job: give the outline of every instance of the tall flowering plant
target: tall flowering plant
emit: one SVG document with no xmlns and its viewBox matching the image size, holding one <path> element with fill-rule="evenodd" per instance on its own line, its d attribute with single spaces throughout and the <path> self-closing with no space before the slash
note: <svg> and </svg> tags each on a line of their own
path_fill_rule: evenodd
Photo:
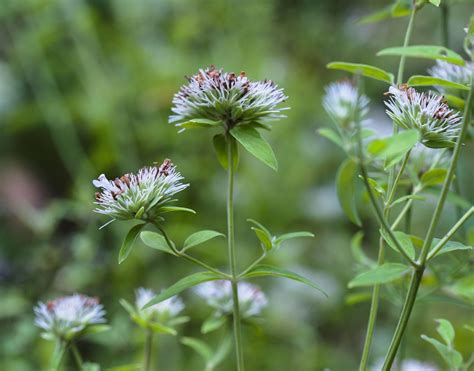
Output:
<svg viewBox="0 0 474 371">
<path fill-rule="evenodd" d="M 360 179 L 379 225 L 379 245 L 377 262 L 365 255 L 361 247 L 362 230 L 353 237 L 352 247 L 361 271 L 349 283 L 349 288 L 372 288 L 371 303 L 366 335 L 359 370 L 367 370 L 380 299 L 381 290 L 408 279 L 408 288 L 395 331 L 381 368 L 385 371 L 391 370 L 407 327 L 424 276 L 429 269 L 437 264 L 438 257 L 455 251 L 473 249 L 462 241 L 451 240 L 474 212 L 472 205 L 463 205 L 459 219 L 446 234 L 436 238 L 438 227 L 457 169 L 457 164 L 471 121 L 473 102 L 473 64 L 445 46 L 409 45 L 415 16 L 428 2 L 424 1 L 413 1 L 409 10 L 410 17 L 403 46 L 384 49 L 376 55 L 400 57 L 397 79 L 391 73 L 370 65 L 341 62 L 329 63 L 328 68 L 354 73 L 354 80 L 333 83 L 327 88 L 323 104 L 336 129 L 324 128 L 320 133 L 341 147 L 349 156 L 340 167 L 337 177 L 337 191 L 342 208 L 353 223 L 362 227 L 362 221 L 357 208 L 359 183 Z M 386 114 L 392 121 L 393 135 L 382 138 L 376 137 L 366 124 L 367 100 L 362 90 L 362 82 L 365 77 L 381 81 L 388 85 L 385 100 Z M 429 191 L 437 193 L 438 197 L 425 237 L 413 236 L 410 229 L 411 213 L 417 203 L 426 200 L 421 195 Z M 462 364 L 462 357 L 452 346 L 454 331 L 449 321 L 441 320 L 438 330 L 446 343 L 424 336 L 422 338 L 433 344 L 451 369 L 458 369 Z M 429 75 L 419 75 L 404 79 L 405 59 L 414 57 L 435 60 L 435 65 L 428 70 Z M 465 46 L 469 59 L 473 60 L 474 17 L 467 31 Z M 438 91 L 425 92 L 419 88 L 434 86 Z"/>
<path fill-rule="evenodd" d="M 238 167 L 239 145 L 272 169 L 277 170 L 277 160 L 270 145 L 261 134 L 261 130 L 271 130 L 270 123 L 284 117 L 282 112 L 287 109 L 279 106 L 287 99 L 282 89 L 270 80 L 252 81 L 243 72 L 239 74 L 225 72 L 212 66 L 201 70 L 187 80 L 173 99 L 173 112 L 169 120 L 181 131 L 205 128 L 217 131 L 213 138 L 213 145 L 219 162 L 227 172 L 228 183 L 227 196 L 227 235 L 211 230 L 198 231 L 186 238 L 182 245 L 176 244 L 168 235 L 165 229 L 165 213 L 182 211 L 195 213 L 192 209 L 176 206 L 176 195 L 189 186 L 169 159 L 160 164 L 142 168 L 136 174 L 128 173 L 111 181 L 101 174 L 93 183 L 98 189 L 96 195 L 97 213 L 110 217 L 109 223 L 118 220 L 138 220 L 137 224 L 129 230 L 119 251 L 119 263 L 123 263 L 133 250 L 134 243 L 139 235 L 146 246 L 187 260 L 201 267 L 203 271 L 189 275 L 151 298 L 148 291 L 139 291 L 141 298 L 135 307 L 122 300 L 122 304 L 129 312 L 133 320 L 147 331 L 144 365 L 146 370 L 150 368 L 150 357 L 149 346 L 153 329 L 168 333 L 175 333 L 174 329 L 161 320 L 153 320 L 147 314 L 159 311 L 160 306 L 184 290 L 199 284 L 208 283 L 207 289 L 215 292 L 205 300 L 216 300 L 213 305 L 216 310 L 213 318 L 222 324 L 231 312 L 232 317 L 236 364 L 239 371 L 244 370 L 244 361 L 241 330 L 241 320 L 259 313 L 262 307 L 266 305 L 266 298 L 260 290 L 243 281 L 254 277 L 269 276 L 283 277 L 304 283 L 314 288 L 319 289 L 314 283 L 295 273 L 279 267 L 261 264 L 268 254 L 275 252 L 286 240 L 302 237 L 314 237 L 310 232 L 295 232 L 276 236 L 260 223 L 249 219 L 260 245 L 261 255 L 241 271 L 237 265 L 234 230 L 234 178 Z M 191 249 L 217 237 L 227 237 L 229 273 L 211 266 L 190 254 Z M 144 230 L 148 225 L 155 227 L 159 232 Z M 196 340 L 184 340 L 184 344 L 196 345 Z M 144 303 L 144 297 L 148 297 L 148 302 Z"/>
</svg>

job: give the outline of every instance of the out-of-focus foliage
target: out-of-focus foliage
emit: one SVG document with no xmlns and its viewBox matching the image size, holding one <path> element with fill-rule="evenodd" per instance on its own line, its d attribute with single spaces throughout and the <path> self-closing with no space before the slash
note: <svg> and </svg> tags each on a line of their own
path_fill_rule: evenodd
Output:
<svg viewBox="0 0 474 371">
<path fill-rule="evenodd" d="M 407 18 L 396 18 L 373 24 L 357 24 L 357 20 L 383 5 L 376 1 L 194 0 L 23 0 L 3 0 L 0 9 L 0 248 L 0 370 L 35 370 L 45 368 L 53 345 L 39 338 L 39 330 L 33 326 L 33 304 L 63 294 L 78 292 L 102 298 L 112 330 L 89 337 L 78 344 L 85 359 L 108 367 L 140 362 L 143 336 L 119 304 L 120 297 L 132 301 L 135 287 L 144 286 L 159 291 L 195 269 L 184 261 L 148 248 L 139 240 L 132 255 L 120 266 L 115 263 L 126 228 L 116 222 L 99 232 L 103 219 L 93 213 L 94 189 L 90 181 L 102 173 L 119 175 L 170 157 L 191 185 L 180 197 L 181 204 L 197 211 L 198 215 L 176 214 L 167 218 L 167 230 L 177 242 L 201 228 L 225 232 L 225 173 L 215 159 L 209 130 L 180 133 L 167 122 L 173 96 L 187 76 L 210 64 L 236 71 L 245 70 L 250 78 L 275 80 L 288 94 L 288 118 L 276 123 L 268 136 L 280 164 L 277 174 L 243 152 L 237 177 L 236 210 L 238 259 L 242 267 L 258 255 L 259 245 L 245 218 L 258 219 L 278 235 L 290 230 L 309 230 L 317 236 L 313 239 L 297 239 L 287 242 L 271 259 L 316 280 L 329 294 L 329 298 L 300 284 L 277 280 L 259 281 L 269 298 L 270 305 L 263 314 L 263 323 L 244 327 L 245 350 L 248 370 L 350 370 L 356 368 L 364 335 L 368 306 L 366 291 L 348 292 L 347 283 L 356 272 L 349 242 L 355 230 L 338 206 L 334 182 L 336 169 L 345 154 L 315 132 L 330 120 L 321 109 L 323 86 L 342 73 L 325 70 L 331 60 L 347 60 L 381 66 L 388 71 L 394 71 L 397 58 L 375 57 L 376 50 L 401 45 Z M 472 276 L 456 282 L 456 277 L 472 269 L 472 254 L 461 251 L 445 259 L 438 272 L 426 274 L 427 285 L 437 292 L 419 299 L 404 347 L 404 357 L 433 362 L 433 350 L 419 335 L 434 336 L 432 318 L 449 318 L 456 330 L 455 347 L 467 359 L 472 348 L 473 334 L 463 327 L 472 311 Z M 201 324 L 212 312 L 192 292 L 187 292 L 185 314 L 193 319 L 180 327 L 178 337 L 160 336 L 158 360 L 160 370 L 198 370 L 205 365 L 191 349 L 180 344 L 180 336 L 201 338 L 216 349 L 226 334 L 224 329 L 202 336 Z M 384 354 L 404 296 L 403 284 L 399 290 L 385 294 L 372 356 L 374 363 Z M 416 44 L 441 44 L 439 9 L 427 5 L 417 16 L 413 39 Z M 450 9 L 450 48 L 462 54 L 463 28 L 473 10 L 472 4 L 458 1 Z M 459 178 L 464 198 L 473 202 L 472 145 L 462 155 Z M 198 254 L 215 265 L 227 268 L 224 239 L 214 239 Z M 373 258 L 377 247 L 376 226 L 368 207 L 359 211 L 364 224 L 375 227 L 364 239 L 364 251 Z M 366 93 L 380 110 L 385 86 L 374 81 L 366 84 Z M 373 129 L 391 131 L 383 110 L 371 112 Z M 432 205 L 417 209 L 413 218 L 413 234 L 421 234 L 419 222 L 432 213 Z M 431 61 L 409 60 L 407 74 L 424 74 Z M 446 231 L 455 219 L 454 208 L 448 207 L 443 220 Z M 452 280 L 439 290 L 438 276 L 449 273 Z M 463 230 L 474 243 L 472 222 Z M 232 362 L 225 362 L 218 369 L 233 370 Z"/>
</svg>

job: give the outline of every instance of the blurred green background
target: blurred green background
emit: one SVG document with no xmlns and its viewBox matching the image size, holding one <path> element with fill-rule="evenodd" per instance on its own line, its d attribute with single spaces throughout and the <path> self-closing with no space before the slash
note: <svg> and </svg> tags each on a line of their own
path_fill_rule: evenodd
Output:
<svg viewBox="0 0 474 371">
<path fill-rule="evenodd" d="M 128 226 L 118 222 L 98 231 L 106 219 L 92 212 L 95 191 L 90 181 L 103 172 L 112 177 L 170 157 L 192 187 L 180 194 L 180 204 L 198 210 L 198 215 L 171 215 L 167 220 L 168 233 L 178 242 L 199 229 L 225 230 L 225 173 L 216 162 L 209 130 L 180 133 L 167 122 L 173 95 L 196 69 L 212 64 L 230 71 L 245 71 L 253 79 L 270 78 L 285 89 L 291 109 L 268 136 L 280 165 L 277 174 L 246 154 L 242 157 L 237 179 L 236 200 L 238 263 L 243 269 L 258 253 L 257 242 L 245 218 L 256 219 L 278 234 L 294 230 L 309 230 L 317 236 L 313 239 L 293 240 L 271 257 L 268 262 L 290 268 L 318 282 L 329 294 L 329 299 L 305 286 L 275 279 L 256 280 L 270 297 L 262 325 L 243 329 L 248 370 L 356 370 L 364 336 L 369 304 L 347 302 L 347 294 L 360 291 L 345 288 L 356 270 L 348 242 L 357 229 L 342 213 L 335 194 L 334 176 L 344 154 L 315 131 L 330 124 L 321 106 L 324 85 L 345 75 L 325 68 L 326 63 L 336 60 L 373 64 L 394 72 L 398 59 L 375 57 L 376 50 L 402 44 L 407 18 L 398 18 L 367 25 L 356 24 L 359 18 L 390 3 L 371 0 L 350 1 L 338 0 L 101 0 L 2 0 L 0 7 L 0 303 L 0 370 L 36 370 L 45 368 L 53 345 L 39 338 L 39 331 L 33 324 L 33 304 L 75 291 L 102 298 L 112 330 L 80 341 L 79 347 L 86 360 L 98 362 L 105 368 L 140 361 L 143 337 L 117 302 L 121 297 L 132 302 L 135 288 L 142 286 L 158 291 L 197 269 L 188 263 L 139 245 L 125 264 L 117 265 L 118 249 Z M 428 361 L 442 369 L 442 361 L 430 346 L 419 338 L 422 333 L 435 337 L 433 318 L 451 319 L 457 330 L 456 344 L 467 360 L 474 340 L 463 325 L 472 320 L 472 305 L 455 298 L 445 287 L 453 282 L 441 282 L 432 276 L 433 294 L 420 301 L 414 312 L 404 348 L 405 357 Z M 384 355 L 399 312 L 404 290 L 403 284 L 387 294 L 382 303 L 372 355 L 372 364 Z M 201 370 L 203 365 L 199 356 L 179 344 L 179 337 L 163 336 L 159 339 L 158 362 L 159 370 Z M 183 295 L 191 322 L 181 327 L 179 335 L 201 337 L 213 345 L 221 342 L 223 331 L 202 337 L 198 329 L 211 310 L 190 291 Z M 416 17 L 413 43 L 441 44 L 440 10 L 428 5 Z M 463 29 L 474 10 L 472 1 L 455 2 L 450 9 L 450 47 L 461 53 Z M 371 99 L 373 124 L 382 128 L 387 121 L 381 104 L 386 85 L 368 80 L 366 90 Z M 466 146 L 460 166 L 463 196 L 472 203 L 474 194 L 472 165 L 473 145 Z M 218 266 L 226 268 L 225 240 L 215 240 L 197 252 L 200 257 Z M 362 209 L 366 235 L 363 248 L 373 257 L 377 249 L 377 227 L 366 204 Z M 439 262 L 472 273 L 472 255 L 462 254 Z M 423 233 L 433 205 L 414 210 L 413 231 Z M 409 60 L 406 74 L 423 74 L 431 62 Z M 452 206 L 447 206 L 441 231 L 446 231 L 456 217 Z M 232 356 L 219 370 L 233 370 Z"/>
</svg>

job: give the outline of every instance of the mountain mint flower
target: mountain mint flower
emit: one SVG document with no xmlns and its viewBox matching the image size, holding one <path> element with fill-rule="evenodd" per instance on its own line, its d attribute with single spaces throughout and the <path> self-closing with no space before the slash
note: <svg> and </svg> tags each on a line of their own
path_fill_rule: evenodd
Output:
<svg viewBox="0 0 474 371">
<path fill-rule="evenodd" d="M 346 129 L 352 128 L 357 121 L 362 122 L 368 111 L 369 99 L 364 95 L 359 94 L 357 87 L 348 80 L 344 80 L 329 84 L 325 89 L 326 94 L 323 99 L 323 105 L 325 110 L 335 123 Z"/>
<path fill-rule="evenodd" d="M 180 90 L 174 97 L 172 110 L 174 114 L 170 116 L 169 121 L 179 127 L 186 127 L 185 123 L 190 121 L 197 120 L 210 126 L 217 125 L 222 125 L 228 129 L 240 124 L 259 123 L 284 117 L 281 113 L 285 108 L 277 107 L 287 99 L 282 90 L 270 80 L 258 81 L 250 81 L 244 72 L 237 74 L 223 71 L 212 66 L 205 69 L 200 69 L 198 73 L 188 78 L 188 84 L 182 86 Z"/>
<path fill-rule="evenodd" d="M 136 296 L 135 305 L 139 314 L 143 319 L 148 320 L 160 320 L 169 319 L 177 316 L 184 308 L 184 303 L 178 296 L 174 296 L 168 299 L 157 304 L 151 306 L 147 308 L 143 309 L 144 306 L 153 299 L 156 295 L 152 290 L 143 288 L 137 289 L 135 294 Z"/>
<path fill-rule="evenodd" d="M 474 64 L 467 61 L 465 66 L 461 66 L 449 63 L 445 61 L 437 60 L 435 65 L 432 68 L 428 69 L 428 73 L 433 77 L 442 79 L 450 81 L 456 83 L 466 85 L 470 84 L 471 80 L 472 72 Z M 447 93 L 455 95 L 459 95 L 463 96 L 462 91 L 458 89 L 451 89 L 443 87 L 436 87 L 442 93 Z"/>
<path fill-rule="evenodd" d="M 203 283 L 196 287 L 195 292 L 206 301 L 208 305 L 216 309 L 222 314 L 228 314 L 232 313 L 233 303 L 232 287 L 230 281 L 220 280 Z M 239 302 L 240 309 L 242 317 L 249 317 L 259 315 L 262 310 L 266 306 L 268 302 L 265 295 L 258 286 L 245 282 L 240 282 L 238 286 Z"/>
<path fill-rule="evenodd" d="M 176 170 L 175 166 L 167 158 L 161 166 L 142 167 L 137 174 L 130 173 L 122 176 L 112 181 L 107 179 L 104 174 L 100 175 L 98 179 L 93 181 L 94 186 L 100 189 L 96 194 L 96 203 L 98 206 L 95 210 L 95 212 L 109 216 L 114 220 L 141 219 L 148 220 L 157 218 L 161 211 L 160 208 L 174 201 L 172 198 L 175 194 L 187 188 L 190 184 L 184 184 L 180 182 L 184 179 Z"/>
<path fill-rule="evenodd" d="M 413 88 L 403 86 L 399 88 L 390 87 L 389 91 L 390 99 L 384 103 L 387 108 L 386 112 L 397 126 L 406 129 L 416 129 L 420 132 L 421 143 L 428 147 L 437 148 L 452 147 L 455 143 L 460 131 L 461 119 L 460 115 L 449 107 L 444 101 L 443 97 L 435 94 L 431 92 L 429 93 L 418 92 Z"/>
<path fill-rule="evenodd" d="M 44 330 L 44 334 L 46 338 L 50 339 L 57 337 L 65 340 L 69 340 L 79 335 L 92 326 L 106 322 L 105 317 L 105 312 L 98 299 L 78 294 L 70 296 L 61 297 L 46 303 L 41 302 L 34 308 L 35 318 L 35 324 Z"/>
</svg>

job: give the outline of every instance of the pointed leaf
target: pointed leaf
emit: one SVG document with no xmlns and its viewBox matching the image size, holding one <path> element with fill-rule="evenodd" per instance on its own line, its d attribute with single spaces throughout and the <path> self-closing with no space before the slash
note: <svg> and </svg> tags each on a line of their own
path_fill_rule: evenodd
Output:
<svg viewBox="0 0 474 371">
<path fill-rule="evenodd" d="M 220 275 L 210 272 L 198 272 L 185 277 L 180 280 L 154 297 L 154 298 L 143 307 L 144 309 L 161 302 L 171 297 L 176 295 L 185 290 L 189 288 L 197 285 L 201 283 L 209 281 L 223 279 Z"/>
<path fill-rule="evenodd" d="M 250 228 L 255 232 L 255 233 L 257 237 L 262 244 L 265 248 L 267 250 L 271 250 L 273 246 L 273 244 L 270 236 L 263 230 L 259 228 L 253 227 Z"/>
<path fill-rule="evenodd" d="M 155 232 L 149 231 L 143 231 L 140 235 L 142 242 L 148 246 L 154 249 L 155 249 L 174 255 L 176 255 L 173 251 L 169 246 L 164 237 L 160 234 Z"/>
<path fill-rule="evenodd" d="M 366 256 L 362 249 L 362 242 L 364 234 L 361 230 L 352 237 L 351 242 L 350 244 L 352 253 L 355 259 L 355 260 L 364 265 L 368 266 L 372 266 L 374 263 L 371 259 Z"/>
<path fill-rule="evenodd" d="M 300 282 L 305 284 L 321 292 L 326 296 L 328 295 L 318 286 L 306 278 L 300 275 L 285 269 L 268 265 L 257 265 L 251 270 L 242 277 L 245 278 L 249 278 L 267 276 L 281 277 L 286 278 Z"/>
<path fill-rule="evenodd" d="M 358 275 L 352 280 L 349 282 L 348 287 L 350 288 L 366 286 L 370 286 L 378 284 L 382 284 L 390 282 L 400 278 L 407 273 L 410 269 L 410 267 L 402 264 L 396 263 L 385 263 L 385 264 L 375 267 L 369 270 Z"/>
<path fill-rule="evenodd" d="M 314 237 L 314 234 L 313 234 L 309 232 L 302 231 L 300 232 L 293 232 L 281 235 L 275 239 L 274 243 L 277 245 L 281 244 L 281 243 L 290 239 L 308 237 Z"/>
<path fill-rule="evenodd" d="M 190 248 L 203 243 L 209 240 L 220 236 L 225 237 L 225 235 L 221 233 L 215 231 L 209 230 L 202 230 L 191 235 L 185 240 L 183 250 L 184 251 Z"/>
<path fill-rule="evenodd" d="M 153 332 L 163 334 L 173 335 L 173 336 L 177 335 L 177 331 L 174 329 L 157 322 L 152 321 L 148 321 L 150 322 L 147 322 L 147 328 L 151 329 Z"/>
<path fill-rule="evenodd" d="M 277 171 L 277 161 L 271 147 L 268 143 L 260 134 L 256 129 L 249 126 L 239 125 L 230 130 L 230 134 L 249 152 L 257 158 L 273 169 Z"/>
<path fill-rule="evenodd" d="M 469 90 L 469 86 L 457 83 L 447 80 L 430 76 L 415 75 L 410 77 L 407 83 L 410 86 L 441 86 L 446 88 L 455 89 L 465 90 Z"/>
<path fill-rule="evenodd" d="M 465 63 L 464 59 L 458 54 L 451 50 L 447 48 L 441 46 L 425 45 L 412 45 L 414 46 L 398 47 L 393 47 L 384 49 L 378 52 L 376 56 L 402 56 L 418 58 L 422 58 L 438 60 L 443 60 L 455 64 L 463 66 Z"/>
<path fill-rule="evenodd" d="M 347 158 L 341 165 L 338 170 L 336 182 L 338 199 L 343 210 L 351 222 L 361 227 L 361 221 L 356 206 L 356 183 L 357 175 L 359 170 L 357 162 L 351 158 Z"/>
<path fill-rule="evenodd" d="M 137 312 L 134 306 L 129 303 L 129 302 L 124 299 L 120 299 L 119 302 L 124 309 L 132 316 L 137 314 Z"/>
<path fill-rule="evenodd" d="M 225 134 L 218 134 L 213 137 L 213 143 L 216 154 L 218 161 L 222 167 L 226 170 L 228 169 L 228 161 L 227 144 L 227 140 Z M 231 144 L 232 144 L 233 157 L 234 169 L 238 167 L 239 160 L 239 156 L 238 147 L 236 141 L 232 140 Z"/>
<path fill-rule="evenodd" d="M 269 237 L 271 240 L 272 235 L 269 230 L 260 223 L 253 219 L 247 219 L 247 221 L 253 224 L 257 227 L 265 232 Z"/>
<path fill-rule="evenodd" d="M 230 352 L 232 348 L 232 336 L 228 335 L 220 344 L 216 351 L 214 353 L 212 357 L 208 362 L 208 365 L 209 371 L 213 370 L 227 357 Z"/>
<path fill-rule="evenodd" d="M 222 124 L 222 121 L 216 121 L 205 119 L 193 119 L 186 122 L 176 124 L 176 126 L 184 129 L 203 128 L 209 128 L 216 127 Z"/>
<path fill-rule="evenodd" d="M 406 130 L 398 134 L 388 137 L 380 139 L 376 139 L 369 144 L 368 151 L 373 156 L 385 159 L 385 168 L 389 168 L 399 162 L 407 152 L 413 148 L 420 138 L 419 132 L 415 128 L 410 130 Z"/>
<path fill-rule="evenodd" d="M 436 185 L 443 184 L 446 177 L 447 171 L 447 169 L 441 168 L 435 168 L 429 170 L 423 174 L 421 178 L 421 182 L 424 187 L 434 186 Z"/>
<path fill-rule="evenodd" d="M 438 322 L 437 331 L 439 334 L 443 339 L 448 347 L 451 347 L 455 337 L 455 331 L 452 325 L 448 320 L 444 319 L 436 319 L 437 324 Z"/>
<path fill-rule="evenodd" d="M 337 145 L 343 149 L 344 149 L 344 145 L 342 140 L 339 134 L 335 131 L 329 128 L 322 128 L 318 130 L 318 133 L 322 136 L 330 140 Z"/>
<path fill-rule="evenodd" d="M 176 211 L 182 212 L 186 212 L 194 214 L 196 214 L 196 211 L 192 209 L 183 207 L 175 206 L 164 206 L 160 208 L 159 207 L 159 212 L 163 213 L 170 212 L 178 212 Z"/>
<path fill-rule="evenodd" d="M 448 241 L 437 253 L 435 256 L 437 256 L 450 252 L 460 250 L 469 250 L 473 249 L 473 246 L 467 245 L 465 245 L 459 242 L 453 241 Z M 439 243 L 440 239 L 434 238 L 436 239 L 433 239 L 432 247 L 430 248 L 433 248 Z"/>
<path fill-rule="evenodd" d="M 393 85 L 394 79 L 393 74 L 387 72 L 377 67 L 372 66 L 364 64 L 353 63 L 339 62 L 332 62 L 327 65 L 327 69 L 334 69 L 347 71 L 355 74 L 386 82 Z"/>
<path fill-rule="evenodd" d="M 214 331 L 220 328 L 227 322 L 227 318 L 224 316 L 218 315 L 220 316 L 212 315 L 204 321 L 201 327 L 201 333 L 204 334 Z"/>
<path fill-rule="evenodd" d="M 193 349 L 197 353 L 204 359 L 206 363 L 211 359 L 212 355 L 212 350 L 204 341 L 197 339 L 189 337 L 184 337 L 182 338 L 181 339 L 181 343 Z"/>
<path fill-rule="evenodd" d="M 463 361 L 462 357 L 460 353 L 453 349 L 448 348 L 448 347 L 437 340 L 429 337 L 425 335 L 421 335 L 422 339 L 432 344 L 444 360 L 448 365 L 448 366 L 456 369 L 461 366 Z"/>
<path fill-rule="evenodd" d="M 131 228 L 127 234 L 123 242 L 119 252 L 119 256 L 118 261 L 120 265 L 127 257 L 128 257 L 132 250 L 134 246 L 134 244 L 138 236 L 138 235 L 145 225 L 146 224 L 138 224 Z"/>
<path fill-rule="evenodd" d="M 394 234 L 404 252 L 413 260 L 415 259 L 415 250 L 410 236 L 400 231 L 396 231 L 392 233 Z M 382 236 L 387 243 L 394 251 L 399 252 L 395 244 L 385 230 L 381 229 L 380 232 Z"/>
</svg>

